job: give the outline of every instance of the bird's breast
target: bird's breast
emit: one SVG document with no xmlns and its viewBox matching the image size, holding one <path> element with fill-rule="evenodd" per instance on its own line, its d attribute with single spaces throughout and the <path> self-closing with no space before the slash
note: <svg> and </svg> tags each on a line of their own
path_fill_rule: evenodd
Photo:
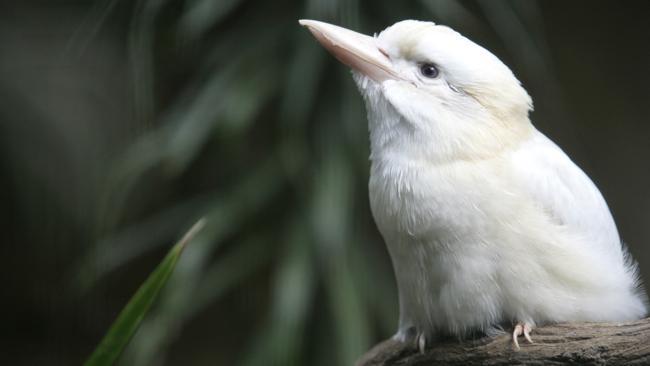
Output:
<svg viewBox="0 0 650 366">
<path fill-rule="evenodd" d="M 500 177 L 499 162 L 462 162 L 440 166 L 412 162 L 399 164 L 394 162 L 373 161 L 369 185 L 371 208 L 378 227 L 388 243 L 403 238 L 423 239 L 444 244 L 456 238 L 479 235 L 487 224 L 490 215 L 488 211 L 498 197 L 507 193 L 499 183 Z"/>
</svg>

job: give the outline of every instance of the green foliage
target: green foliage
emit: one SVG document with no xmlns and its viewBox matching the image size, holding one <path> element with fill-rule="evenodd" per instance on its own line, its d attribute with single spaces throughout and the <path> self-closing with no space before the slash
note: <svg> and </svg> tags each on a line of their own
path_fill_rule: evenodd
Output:
<svg viewBox="0 0 650 366">
<path fill-rule="evenodd" d="M 204 226 L 204 221 L 200 219 L 170 251 L 133 296 L 121 312 L 97 347 L 85 363 L 84 366 L 101 366 L 114 364 L 133 335 L 157 297 L 159 292 L 167 282 L 174 270 L 183 250 L 196 234 Z"/>
</svg>

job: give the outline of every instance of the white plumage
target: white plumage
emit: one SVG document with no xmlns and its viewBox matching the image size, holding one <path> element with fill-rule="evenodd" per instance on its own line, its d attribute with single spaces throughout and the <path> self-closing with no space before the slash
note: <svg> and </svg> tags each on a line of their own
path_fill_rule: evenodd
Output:
<svg viewBox="0 0 650 366">
<path fill-rule="evenodd" d="M 532 126 L 527 115 L 532 108 L 531 99 L 509 69 L 491 53 L 447 27 L 411 20 L 397 23 L 373 38 L 321 22 L 302 21 L 328 50 L 351 67 L 368 110 L 371 150 L 370 202 L 374 218 L 391 254 L 399 291 L 400 321 L 397 337 L 403 340 L 416 336 L 421 344 L 439 335 L 467 336 L 476 332 L 489 333 L 503 325 L 521 324 L 515 337 L 539 323 L 572 321 L 621 321 L 640 318 L 646 314 L 646 299 L 640 287 L 635 264 L 623 247 L 605 200 L 590 179 L 552 142 Z"/>
</svg>

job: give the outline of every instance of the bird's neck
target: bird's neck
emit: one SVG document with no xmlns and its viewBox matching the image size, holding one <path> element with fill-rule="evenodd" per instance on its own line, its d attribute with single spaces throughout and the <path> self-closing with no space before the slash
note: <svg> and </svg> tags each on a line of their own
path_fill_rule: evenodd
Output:
<svg viewBox="0 0 650 366">
<path fill-rule="evenodd" d="M 381 161 L 401 162 L 402 164 L 418 166 L 422 163 L 433 164 L 446 164 L 458 161 L 467 161 L 491 159 L 518 148 L 522 143 L 532 137 L 535 129 L 526 116 L 524 120 L 506 122 L 488 119 L 468 120 L 446 116 L 437 120 L 435 116 L 425 123 L 414 123 L 406 119 L 388 103 L 379 102 L 368 106 L 368 114 L 371 152 L 370 159 L 373 163 Z"/>
</svg>

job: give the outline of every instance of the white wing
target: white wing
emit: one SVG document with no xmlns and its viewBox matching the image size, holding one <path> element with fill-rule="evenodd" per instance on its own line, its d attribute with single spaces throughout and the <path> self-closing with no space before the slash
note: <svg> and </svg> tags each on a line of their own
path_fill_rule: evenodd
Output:
<svg viewBox="0 0 650 366">
<path fill-rule="evenodd" d="M 587 175 L 556 145 L 540 132 L 535 131 L 535 135 L 513 154 L 512 158 L 514 183 L 538 205 L 549 214 L 553 220 L 562 225 L 572 232 L 579 235 L 606 253 L 621 258 L 623 254 L 617 229 L 606 202 L 597 188 Z"/>
</svg>

